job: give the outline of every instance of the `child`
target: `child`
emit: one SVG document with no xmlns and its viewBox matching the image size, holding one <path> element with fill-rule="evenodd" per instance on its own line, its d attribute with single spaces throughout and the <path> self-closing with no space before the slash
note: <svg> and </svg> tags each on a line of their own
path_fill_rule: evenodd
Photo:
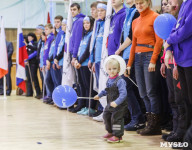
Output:
<svg viewBox="0 0 192 150">
<path fill-rule="evenodd" d="M 75 63 L 75 65 L 74 65 L 76 69 L 80 69 L 81 78 L 83 85 L 82 83 L 82 87 L 85 91 L 82 96 L 89 97 L 90 85 L 90 72 L 88 66 L 89 57 L 90 53 L 89 52 L 90 44 L 92 33 L 93 26 L 94 22 L 94 19 L 91 17 L 85 17 L 83 21 L 84 32 L 83 33 L 83 38 L 82 38 L 78 52 L 78 58 Z M 81 104 L 82 104 L 87 107 L 83 107 L 80 112 L 79 110 L 76 114 L 87 115 L 89 114 L 89 101 L 87 100 L 81 100 Z M 96 105 L 94 101 L 91 101 L 91 103 L 90 114 L 96 113 L 95 112 L 95 107 Z M 93 95 L 93 92 L 92 93 Z"/>
<path fill-rule="evenodd" d="M 105 127 L 108 132 L 103 138 L 107 140 L 108 142 L 115 143 L 120 142 L 122 141 L 122 137 L 124 133 L 124 120 L 123 116 L 126 108 L 127 106 L 127 102 L 126 97 L 127 99 L 126 82 L 119 75 L 120 69 L 122 69 L 119 62 L 114 58 L 110 58 L 107 62 L 105 68 L 106 66 L 106 70 L 109 76 L 109 78 L 106 85 L 107 85 L 107 88 L 99 93 L 101 94 L 95 96 L 94 99 L 97 100 L 102 97 L 107 95 L 107 105 L 105 108 L 103 116 Z"/>
</svg>

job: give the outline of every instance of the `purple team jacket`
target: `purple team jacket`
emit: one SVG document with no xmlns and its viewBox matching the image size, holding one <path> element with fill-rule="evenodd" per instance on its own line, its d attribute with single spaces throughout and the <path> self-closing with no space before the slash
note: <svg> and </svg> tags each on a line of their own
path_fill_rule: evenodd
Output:
<svg viewBox="0 0 192 150">
<path fill-rule="evenodd" d="M 54 38 L 54 34 L 52 33 L 50 33 L 47 38 L 46 42 L 45 43 L 44 50 L 43 61 L 43 65 L 46 65 L 46 61 L 48 58 L 49 53 L 51 44 Z"/>
<path fill-rule="evenodd" d="M 108 40 L 108 55 L 111 55 L 115 54 L 116 50 L 119 48 L 120 44 L 121 36 L 124 22 L 126 15 L 126 10 L 124 6 L 120 11 L 114 14 L 111 20 L 110 27 L 109 35 Z"/>
<path fill-rule="evenodd" d="M 192 67 L 192 10 L 191 12 L 192 5 L 192 1 L 190 0 L 186 0 L 182 5 L 180 9 L 176 26 L 173 28 L 171 33 L 168 39 L 167 38 L 167 43 L 171 45 L 173 49 L 174 57 L 177 64 L 178 65 L 182 67 Z"/>
<path fill-rule="evenodd" d="M 78 51 L 82 37 L 83 29 L 83 20 L 85 16 L 86 15 L 80 14 L 77 15 L 77 16 L 73 18 L 74 20 L 72 27 L 71 35 L 70 40 L 69 47 L 69 51 L 74 58 L 78 57 L 77 56 Z"/>
</svg>

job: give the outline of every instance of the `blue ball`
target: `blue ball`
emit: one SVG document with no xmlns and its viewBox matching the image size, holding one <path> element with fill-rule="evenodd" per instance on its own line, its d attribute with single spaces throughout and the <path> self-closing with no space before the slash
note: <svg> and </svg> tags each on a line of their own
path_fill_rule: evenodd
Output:
<svg viewBox="0 0 192 150">
<path fill-rule="evenodd" d="M 170 14 L 164 13 L 166 14 L 162 14 L 160 15 L 155 19 L 154 26 L 155 33 L 161 38 L 165 40 L 168 38 L 171 32 L 177 21 L 176 20 L 174 16 Z"/>
<path fill-rule="evenodd" d="M 71 106 L 74 105 L 77 99 L 77 95 L 74 89 L 71 87 L 67 85 L 60 85 L 54 89 L 52 96 L 54 102 L 58 107 L 62 108 L 66 108 Z"/>
</svg>

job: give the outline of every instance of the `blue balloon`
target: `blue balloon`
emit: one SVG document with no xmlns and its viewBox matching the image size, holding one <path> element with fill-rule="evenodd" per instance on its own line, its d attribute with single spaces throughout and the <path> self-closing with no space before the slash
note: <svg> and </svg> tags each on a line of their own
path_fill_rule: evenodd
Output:
<svg viewBox="0 0 192 150">
<path fill-rule="evenodd" d="M 168 38 L 171 32 L 173 27 L 175 26 L 176 22 L 177 22 L 175 17 L 173 15 L 165 13 L 166 14 L 162 14 L 160 15 L 155 19 L 154 26 L 155 33 L 161 38 L 165 40 Z"/>
<path fill-rule="evenodd" d="M 52 96 L 54 102 L 58 107 L 62 108 L 66 108 L 71 106 L 74 105 L 77 99 L 77 95 L 74 89 L 71 87 L 67 85 L 60 85 L 54 89 Z"/>
</svg>

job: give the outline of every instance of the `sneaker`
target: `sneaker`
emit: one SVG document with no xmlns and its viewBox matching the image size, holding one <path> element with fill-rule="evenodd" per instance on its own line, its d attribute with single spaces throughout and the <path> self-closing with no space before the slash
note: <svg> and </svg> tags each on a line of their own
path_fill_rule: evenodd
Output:
<svg viewBox="0 0 192 150">
<path fill-rule="evenodd" d="M 93 120 L 100 122 L 103 122 L 103 114 L 102 112 L 99 116 L 95 117 L 93 117 Z"/>
<path fill-rule="evenodd" d="M 107 139 L 107 142 L 112 143 L 118 143 L 122 142 L 122 137 L 118 138 L 120 137 L 113 136 L 112 137 Z"/>
<path fill-rule="evenodd" d="M 135 121 L 131 120 L 132 121 L 128 124 L 124 126 L 124 129 L 127 131 L 135 131 L 139 129 L 143 129 L 145 126 L 145 124 L 144 123 L 140 123 L 139 125 L 139 123 L 135 123 Z"/>
<path fill-rule="evenodd" d="M 110 133 L 107 133 L 104 137 L 103 135 L 103 139 L 106 140 L 114 136 Z"/>
<path fill-rule="evenodd" d="M 88 109 L 86 107 L 82 108 L 79 112 L 78 110 L 77 114 L 82 115 L 82 113 L 86 111 Z"/>
<path fill-rule="evenodd" d="M 100 115 L 103 111 L 99 111 L 95 112 L 95 113 L 90 115 L 90 117 L 96 117 Z"/>
<path fill-rule="evenodd" d="M 89 111 L 90 111 L 90 114 L 96 113 L 95 112 L 95 110 L 91 108 L 90 109 L 90 110 L 87 108 L 83 113 L 82 111 L 82 115 L 89 115 Z"/>
</svg>

